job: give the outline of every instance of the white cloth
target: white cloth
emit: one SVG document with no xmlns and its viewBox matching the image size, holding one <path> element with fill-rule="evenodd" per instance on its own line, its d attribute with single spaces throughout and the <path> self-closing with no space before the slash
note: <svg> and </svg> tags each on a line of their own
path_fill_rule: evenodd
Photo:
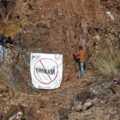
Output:
<svg viewBox="0 0 120 120">
<path fill-rule="evenodd" d="M 55 89 L 60 87 L 62 80 L 63 64 L 63 55 L 59 54 L 51 54 L 35 53 L 31 53 L 31 59 L 30 66 L 32 81 L 33 86 L 38 89 Z"/>
</svg>

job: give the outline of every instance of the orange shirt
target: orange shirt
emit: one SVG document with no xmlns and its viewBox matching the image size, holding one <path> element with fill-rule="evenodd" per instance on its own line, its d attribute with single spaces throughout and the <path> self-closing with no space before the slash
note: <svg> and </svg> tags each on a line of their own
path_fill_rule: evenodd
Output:
<svg viewBox="0 0 120 120">
<path fill-rule="evenodd" d="M 86 51 L 83 49 L 81 50 L 76 53 L 75 54 L 76 58 L 79 58 L 80 60 L 80 62 L 85 62 L 85 57 Z"/>
</svg>

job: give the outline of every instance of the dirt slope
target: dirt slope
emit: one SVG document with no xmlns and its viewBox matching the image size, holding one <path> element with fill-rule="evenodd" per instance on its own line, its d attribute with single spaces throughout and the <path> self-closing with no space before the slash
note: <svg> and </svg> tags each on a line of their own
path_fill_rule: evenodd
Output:
<svg viewBox="0 0 120 120">
<path fill-rule="evenodd" d="M 90 66 L 95 56 L 106 53 L 109 54 L 113 48 L 118 48 L 120 41 L 120 1 L 118 0 L 51 0 L 6 0 L 6 2 L 0 1 L 0 34 L 4 34 L 7 36 L 11 36 L 16 43 L 15 47 L 10 49 L 6 61 L 2 64 L 0 64 L 0 115 L 7 119 L 8 113 L 9 115 L 14 107 L 15 110 L 18 106 L 22 106 L 24 110 L 24 118 L 27 120 L 82 120 L 98 120 L 104 120 L 119 120 L 120 116 L 119 115 L 119 85 L 112 86 L 112 89 L 115 89 L 116 94 L 112 94 L 111 89 L 105 90 L 104 95 L 95 94 L 91 89 L 96 87 L 96 81 L 102 78 L 93 75 L 93 70 Z M 64 55 L 64 65 L 63 82 L 61 88 L 53 91 L 37 90 L 34 89 L 31 83 L 31 79 L 29 67 L 30 67 L 30 52 L 55 53 L 59 53 Z M 92 94 L 96 96 L 98 102 L 95 106 L 88 110 L 81 113 L 79 112 L 75 112 L 72 108 L 76 101 L 82 100 L 76 98 L 77 94 L 80 94 L 84 89 Z M 82 45 L 86 48 L 87 52 L 87 64 L 86 75 L 84 79 L 80 80 L 76 79 L 79 69 L 78 64 L 74 61 L 73 53 L 77 51 L 80 45 Z M 88 99 L 94 99 L 87 96 L 84 101 L 84 102 Z M 108 97 L 104 98 L 105 94 Z M 86 95 L 87 93 L 83 94 Z"/>
</svg>

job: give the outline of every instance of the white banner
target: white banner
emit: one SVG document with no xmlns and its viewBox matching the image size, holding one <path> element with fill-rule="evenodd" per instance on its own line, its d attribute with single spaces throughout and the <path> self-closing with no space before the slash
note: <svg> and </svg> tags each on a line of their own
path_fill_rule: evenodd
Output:
<svg viewBox="0 0 120 120">
<path fill-rule="evenodd" d="M 36 88 L 43 89 L 55 89 L 59 87 L 60 87 L 62 80 L 63 64 L 63 55 L 59 54 L 49 54 L 35 53 L 31 53 L 31 59 L 30 66 L 32 81 L 33 86 Z"/>
</svg>

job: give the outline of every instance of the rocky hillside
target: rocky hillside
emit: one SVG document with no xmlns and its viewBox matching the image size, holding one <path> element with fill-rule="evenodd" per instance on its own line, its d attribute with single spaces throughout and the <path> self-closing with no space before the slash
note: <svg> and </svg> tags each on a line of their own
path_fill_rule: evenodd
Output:
<svg viewBox="0 0 120 120">
<path fill-rule="evenodd" d="M 15 44 L 14 48 L 10 48 L 7 59 L 5 60 L 3 64 L 0 64 L 0 84 L 1 82 L 0 91 L 0 108 L 1 118 L 5 119 L 7 120 L 9 115 L 12 108 L 18 109 L 18 106 L 22 106 L 22 111 L 24 108 L 24 118 L 22 119 L 29 120 L 84 120 L 94 120 L 98 119 L 103 120 L 103 119 L 108 120 L 119 120 L 120 116 L 118 110 L 120 106 L 114 105 L 114 101 L 119 105 L 119 92 L 114 96 L 110 99 L 110 95 L 114 94 L 108 90 L 105 95 L 110 94 L 105 99 L 103 94 L 100 100 L 98 94 L 97 100 L 95 100 L 95 96 L 93 90 L 91 94 L 91 88 L 96 86 L 96 81 L 102 78 L 93 75 L 93 69 L 91 68 L 91 64 L 96 56 L 103 54 L 109 55 L 114 48 L 118 48 L 120 43 L 120 0 L 0 0 L 0 34 L 3 34 L 7 36 L 11 36 Z M 29 67 L 30 67 L 30 55 L 32 52 L 53 53 L 59 53 L 64 55 L 64 65 L 63 82 L 62 86 L 59 90 L 51 91 L 43 91 L 34 89 L 31 83 L 31 79 Z M 73 53 L 77 51 L 80 45 L 82 45 L 86 48 L 87 52 L 87 67 L 86 78 L 79 80 L 75 79 L 79 70 L 78 64 L 74 61 Z M 85 111 L 85 108 L 82 113 L 76 113 L 73 109 L 74 105 L 77 101 L 81 101 L 83 106 L 88 99 L 91 99 L 97 101 L 98 104 L 89 111 Z M 86 96 L 82 102 L 81 98 L 78 94 L 82 94 L 85 89 Z M 113 91 L 120 91 L 119 86 L 113 85 L 111 90 L 116 89 Z M 107 100 L 111 99 L 108 104 L 107 105 Z M 103 107 L 99 102 L 102 101 Z M 81 82 L 86 80 L 86 82 L 84 83 Z M 105 106 L 108 109 L 104 110 Z M 87 94 L 86 91 L 90 91 Z M 93 76 L 95 77 L 93 81 Z"/>
</svg>

